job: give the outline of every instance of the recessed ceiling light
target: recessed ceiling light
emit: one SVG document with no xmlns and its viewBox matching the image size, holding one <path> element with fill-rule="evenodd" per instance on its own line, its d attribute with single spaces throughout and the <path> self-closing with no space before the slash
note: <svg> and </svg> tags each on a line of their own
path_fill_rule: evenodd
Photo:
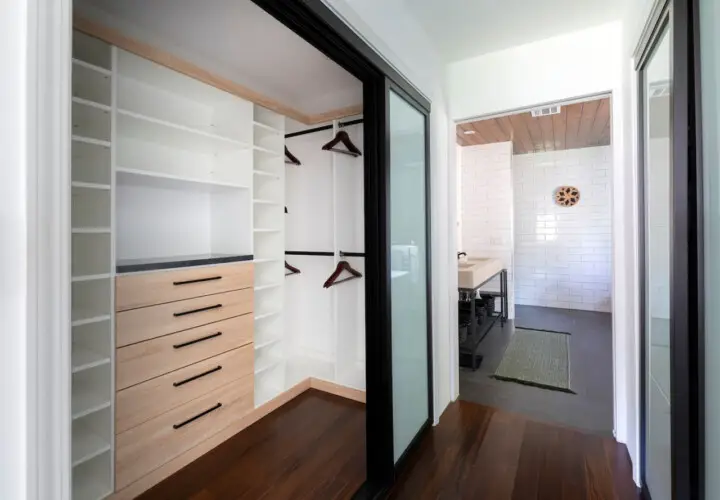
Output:
<svg viewBox="0 0 720 500">
<path fill-rule="evenodd" d="M 476 134 L 475 133 L 477 132 L 473 130 L 466 130 L 462 132 L 466 135 Z"/>
</svg>

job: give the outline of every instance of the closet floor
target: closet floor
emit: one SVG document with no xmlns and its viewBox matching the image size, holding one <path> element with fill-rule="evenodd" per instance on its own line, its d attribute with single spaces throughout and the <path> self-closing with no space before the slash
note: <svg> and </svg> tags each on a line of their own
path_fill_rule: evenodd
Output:
<svg viewBox="0 0 720 500">
<path fill-rule="evenodd" d="M 145 500 L 158 499 L 230 500 L 235 499 L 251 500 L 260 499 L 349 499 L 365 480 L 365 405 L 339 397 L 310 389 L 155 486 L 138 498 Z"/>
</svg>

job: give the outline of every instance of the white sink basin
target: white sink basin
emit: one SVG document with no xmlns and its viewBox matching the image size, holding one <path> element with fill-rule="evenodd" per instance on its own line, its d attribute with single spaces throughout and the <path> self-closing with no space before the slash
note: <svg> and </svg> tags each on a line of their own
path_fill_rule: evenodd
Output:
<svg viewBox="0 0 720 500">
<path fill-rule="evenodd" d="M 499 259 L 491 258 L 469 257 L 466 262 L 458 262 L 458 287 L 464 289 L 473 289 L 486 281 L 498 272 L 503 268 L 502 263 Z"/>
</svg>

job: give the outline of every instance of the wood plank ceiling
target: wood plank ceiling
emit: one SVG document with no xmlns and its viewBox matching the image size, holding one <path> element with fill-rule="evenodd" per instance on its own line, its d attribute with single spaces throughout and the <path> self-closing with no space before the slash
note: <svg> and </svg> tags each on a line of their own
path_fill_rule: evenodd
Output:
<svg viewBox="0 0 720 500">
<path fill-rule="evenodd" d="M 462 146 L 467 146 L 512 141 L 514 154 L 521 154 L 609 145 L 611 140 L 610 132 L 611 118 L 609 97 L 562 106 L 560 114 L 533 118 L 530 112 L 464 123 L 457 126 L 457 142 Z M 467 130 L 475 133 L 466 134 Z"/>
</svg>

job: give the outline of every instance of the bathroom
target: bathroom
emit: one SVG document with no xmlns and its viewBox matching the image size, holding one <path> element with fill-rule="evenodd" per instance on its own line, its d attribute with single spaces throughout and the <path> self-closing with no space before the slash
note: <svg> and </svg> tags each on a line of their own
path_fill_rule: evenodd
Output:
<svg viewBox="0 0 720 500">
<path fill-rule="evenodd" d="M 611 196 L 612 145 L 611 140 L 611 95 L 601 95 L 509 112 L 503 115 L 477 118 L 457 125 L 458 159 L 458 245 L 460 398 L 522 414 L 535 419 L 611 436 L 613 427 Z"/>
</svg>

